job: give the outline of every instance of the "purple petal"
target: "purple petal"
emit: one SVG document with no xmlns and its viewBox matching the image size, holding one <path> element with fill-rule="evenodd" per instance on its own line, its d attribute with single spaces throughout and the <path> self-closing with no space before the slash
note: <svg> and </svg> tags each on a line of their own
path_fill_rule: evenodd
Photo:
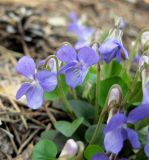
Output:
<svg viewBox="0 0 149 160">
<path fill-rule="evenodd" d="M 70 18 L 73 22 L 77 22 L 78 21 L 78 17 L 76 12 L 74 11 L 72 11 L 69 16 Z"/>
<path fill-rule="evenodd" d="M 82 41 L 78 41 L 75 45 L 75 49 L 79 50 L 80 49 L 86 46 L 89 46 L 89 42 L 88 42 L 84 40 L 80 40 Z"/>
<path fill-rule="evenodd" d="M 144 119 L 145 118 L 149 117 L 149 104 L 142 104 L 141 106 L 137 107 L 131 111 L 128 115 L 128 120 L 127 118 L 128 123 L 134 123 Z"/>
<path fill-rule="evenodd" d="M 67 70 L 66 73 L 66 80 L 67 84 L 73 88 L 75 88 L 78 84 L 83 83 L 84 80 L 88 71 L 88 68 L 81 69 L 80 66 L 75 66 L 77 67 L 73 67 Z"/>
<path fill-rule="evenodd" d="M 100 154 L 98 153 L 94 155 L 91 160 L 109 160 L 109 158 L 104 154 Z"/>
<path fill-rule="evenodd" d="M 124 48 L 123 44 L 121 44 L 121 47 L 123 51 L 125 59 L 128 59 L 129 58 L 129 54 L 125 47 Z"/>
<path fill-rule="evenodd" d="M 105 148 L 107 152 L 111 152 L 115 154 L 118 154 L 121 150 L 123 146 L 123 142 L 124 140 L 123 136 L 121 132 L 121 129 L 116 129 L 112 131 L 105 134 L 104 143 Z"/>
<path fill-rule="evenodd" d="M 77 63 L 75 62 L 71 62 L 65 65 L 65 66 L 60 69 L 59 74 L 65 73 L 66 71 L 77 66 Z"/>
<path fill-rule="evenodd" d="M 77 54 L 74 48 L 70 45 L 65 45 L 61 47 L 57 52 L 57 58 L 63 62 L 67 62 L 67 63 L 71 62 L 76 61 L 76 58 Z"/>
<path fill-rule="evenodd" d="M 149 104 L 149 87 L 148 82 L 147 84 L 143 90 L 143 97 L 142 104 Z"/>
<path fill-rule="evenodd" d="M 31 84 L 29 83 L 23 83 L 17 92 L 16 97 L 16 99 L 20 99 L 23 95 L 25 95 L 28 90 L 31 86 Z"/>
<path fill-rule="evenodd" d="M 16 68 L 17 72 L 21 74 L 30 79 L 34 79 L 34 77 L 36 66 L 33 59 L 31 57 L 25 56 L 21 58 L 18 62 Z"/>
<path fill-rule="evenodd" d="M 118 50 L 116 56 L 116 57 L 118 61 L 119 64 L 121 61 L 121 55 L 120 50 Z"/>
<path fill-rule="evenodd" d="M 44 91 L 49 92 L 55 89 L 57 85 L 57 79 L 56 75 L 57 77 L 56 73 L 47 71 L 39 71 L 36 75 L 36 77 L 42 87 Z"/>
<path fill-rule="evenodd" d="M 144 147 L 144 151 L 147 157 L 149 158 L 149 143 Z"/>
<path fill-rule="evenodd" d="M 38 85 L 40 84 L 34 84 L 36 85 L 32 85 L 32 87 L 30 87 L 26 94 L 27 100 L 27 104 L 30 108 L 35 109 L 37 109 L 42 106 L 44 98 L 44 94 L 43 89 Z"/>
<path fill-rule="evenodd" d="M 119 160 L 129 160 L 126 158 L 122 158 Z"/>
<path fill-rule="evenodd" d="M 121 113 L 118 113 L 116 114 L 111 118 L 109 122 L 105 128 L 104 132 L 106 133 L 116 129 L 119 127 L 120 127 L 126 123 L 127 121 L 127 119 L 125 115 Z"/>
<path fill-rule="evenodd" d="M 128 138 L 133 148 L 136 149 L 140 148 L 140 144 L 138 134 L 132 129 L 127 128 L 127 130 L 126 128 Z"/>
<path fill-rule="evenodd" d="M 78 53 L 78 57 L 79 61 L 83 61 L 83 63 L 84 63 L 88 66 L 90 66 L 94 64 L 98 63 L 99 59 L 99 57 L 98 53 L 93 50 L 92 48 L 88 47 L 84 47 L 80 49 Z"/>
<path fill-rule="evenodd" d="M 109 55 L 113 50 L 118 49 L 119 45 L 117 42 L 117 40 L 113 39 L 109 39 L 102 44 L 101 45 L 99 48 L 99 50 L 102 56 L 103 55 Z"/>
</svg>

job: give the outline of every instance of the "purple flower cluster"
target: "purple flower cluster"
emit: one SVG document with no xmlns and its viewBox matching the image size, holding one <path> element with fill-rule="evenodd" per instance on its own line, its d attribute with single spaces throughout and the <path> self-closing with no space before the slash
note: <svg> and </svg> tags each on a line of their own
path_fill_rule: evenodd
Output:
<svg viewBox="0 0 149 160">
<path fill-rule="evenodd" d="M 40 108 L 44 100 L 44 92 L 49 92 L 55 89 L 57 85 L 57 81 L 56 72 L 52 72 L 44 70 L 37 70 L 36 66 L 33 59 L 27 56 L 24 56 L 19 60 L 16 68 L 17 72 L 21 74 L 27 78 L 28 80 L 28 82 L 23 83 L 16 95 L 16 99 L 20 99 L 21 97 L 25 95 L 27 99 L 27 104 L 30 108 L 35 109 Z"/>
<path fill-rule="evenodd" d="M 42 104 L 44 100 L 44 92 L 48 92 L 52 91 L 56 88 L 57 84 L 57 74 L 55 70 L 56 70 L 54 62 L 53 62 L 51 58 L 51 62 L 48 67 L 52 67 L 52 71 L 44 70 L 39 70 L 40 66 L 44 64 L 46 60 L 43 60 L 36 66 L 32 58 L 28 57 L 29 56 L 24 56 L 19 60 L 16 68 L 18 73 L 19 73 L 25 76 L 29 81 L 22 84 L 16 95 L 16 98 L 19 99 L 24 95 L 25 95 L 27 100 L 27 104 L 30 108 L 35 109 L 39 108 Z M 66 77 L 66 81 L 69 86 L 73 88 L 82 83 L 83 83 L 87 73 L 88 73 L 89 67 L 99 62 L 99 56 L 92 48 L 88 47 L 84 47 L 77 51 L 70 45 L 63 45 L 57 52 L 57 58 L 61 61 L 66 63 L 66 65 L 60 69 L 59 74 L 65 73 Z"/>
<path fill-rule="evenodd" d="M 76 12 L 71 12 L 70 17 L 70 18 L 72 22 L 70 25 L 69 23 L 68 30 L 74 34 L 78 37 L 78 41 L 75 46 L 76 49 L 79 49 L 85 46 L 89 46 L 90 40 L 95 31 L 93 28 L 85 26 L 86 25 L 82 24 L 80 20 L 79 20 L 77 15 Z"/>
<path fill-rule="evenodd" d="M 123 113 L 118 113 L 116 114 L 112 117 L 107 125 L 104 130 L 105 136 L 104 141 L 104 145 L 107 152 L 108 153 L 112 153 L 116 155 L 118 155 L 121 150 L 122 150 L 124 143 L 125 140 L 129 140 L 130 142 L 130 143 L 134 149 L 139 149 L 141 146 L 137 132 L 133 129 L 127 127 L 127 124 L 134 124 L 137 122 L 149 117 L 149 104 L 142 104 L 142 105 L 132 110 L 127 116 Z M 93 160 L 109 160 L 109 158 L 104 154 L 95 154 L 92 159 Z M 144 149 L 147 156 L 149 156 L 149 139 L 147 136 L 147 143 Z"/>
<path fill-rule="evenodd" d="M 57 58 L 61 61 L 66 63 L 66 65 L 60 69 L 59 73 L 65 73 L 66 79 L 66 83 L 73 88 L 74 88 L 79 84 L 83 83 L 84 80 L 88 72 L 90 66 L 94 65 L 94 64 L 98 63 L 99 59 L 99 56 L 92 48 L 88 47 L 84 47 L 77 51 L 70 45 L 65 45 L 59 49 L 57 53 Z"/>
</svg>

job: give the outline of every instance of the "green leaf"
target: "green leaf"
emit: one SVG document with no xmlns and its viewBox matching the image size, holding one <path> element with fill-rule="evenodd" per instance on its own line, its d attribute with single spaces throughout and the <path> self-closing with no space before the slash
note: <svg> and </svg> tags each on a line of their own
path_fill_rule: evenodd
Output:
<svg viewBox="0 0 149 160">
<path fill-rule="evenodd" d="M 56 100 L 59 98 L 59 93 L 58 95 L 59 92 L 57 87 L 55 90 L 51 92 L 47 92 L 44 94 L 45 98 L 45 100 L 55 101 Z M 66 94 L 68 92 L 69 88 L 66 83 L 65 80 L 65 79 L 64 75 L 60 75 L 61 79 L 61 81 L 64 93 Z"/>
<path fill-rule="evenodd" d="M 104 151 L 100 146 L 96 145 L 89 145 L 86 149 L 84 153 L 84 157 L 88 160 L 92 160 L 90 159 L 92 158 L 94 154 L 99 153 L 103 153 Z"/>
<path fill-rule="evenodd" d="M 71 123 L 66 121 L 59 121 L 55 122 L 55 124 L 54 125 L 57 130 L 67 137 L 71 137 L 73 134 L 79 127 L 83 122 L 84 118 L 80 117 L 82 118 L 79 118 L 75 120 Z"/>
<path fill-rule="evenodd" d="M 90 126 L 87 130 L 85 134 L 85 138 L 86 142 L 88 142 L 89 143 L 95 131 L 97 125 L 94 125 Z M 103 146 L 104 136 L 103 130 L 103 126 L 102 126 L 99 131 L 99 135 L 96 142 L 94 143 L 96 144 L 100 144 L 98 145 Z"/>
<path fill-rule="evenodd" d="M 89 125 L 89 120 L 93 118 L 94 114 L 94 107 L 90 104 L 84 101 L 78 100 L 70 100 L 69 103 L 71 104 L 72 108 L 75 113 L 75 114 L 78 118 L 80 117 L 84 117 L 84 123 L 87 125 Z"/>
<path fill-rule="evenodd" d="M 132 92 L 130 97 L 129 95 L 128 103 L 130 104 L 137 105 L 141 104 L 142 100 L 143 93 L 142 92 L 142 82 L 140 81 L 138 81 L 133 91 L 132 90 L 133 94 Z"/>
<path fill-rule="evenodd" d="M 57 150 L 57 148 L 54 142 L 51 141 L 46 139 L 47 140 L 42 140 L 37 143 L 34 148 L 32 154 L 31 159 L 34 160 L 56 160 Z"/>
<path fill-rule="evenodd" d="M 108 64 L 104 64 L 102 70 L 101 69 L 101 74 L 104 78 L 105 79 L 116 76 L 120 77 L 124 80 L 126 84 L 129 84 L 131 79 L 130 75 L 128 74 L 126 69 L 125 65 L 120 64 L 116 61 L 118 60 L 114 60 Z"/>
<path fill-rule="evenodd" d="M 108 95 L 108 93 L 112 85 L 117 84 L 121 86 L 124 96 L 125 95 L 128 89 L 127 85 L 122 78 L 121 78 L 117 76 L 113 77 L 111 77 L 101 81 L 100 83 L 99 90 L 99 104 L 100 106 L 104 106 L 106 99 Z"/>
<path fill-rule="evenodd" d="M 108 78 L 112 76 L 118 76 L 120 73 L 122 69 L 122 65 L 120 64 L 115 60 L 113 61 L 108 64 L 105 63 L 103 66 L 102 71 L 101 69 L 101 74 L 103 74 L 104 78 Z"/>
<path fill-rule="evenodd" d="M 55 90 L 51 92 L 47 92 L 44 94 L 45 100 L 48 100 L 53 101 L 57 99 L 58 99 L 58 89 L 56 88 Z"/>
<path fill-rule="evenodd" d="M 49 131 L 45 131 L 41 133 L 41 139 L 48 139 L 52 140 L 57 136 L 58 132 L 59 131 L 53 130 L 47 130 Z"/>
</svg>

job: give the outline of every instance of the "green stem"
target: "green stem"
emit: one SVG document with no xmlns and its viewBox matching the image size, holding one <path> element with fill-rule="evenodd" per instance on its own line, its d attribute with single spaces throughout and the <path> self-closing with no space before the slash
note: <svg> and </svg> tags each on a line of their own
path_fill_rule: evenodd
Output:
<svg viewBox="0 0 149 160">
<path fill-rule="evenodd" d="M 109 94 L 106 99 L 106 101 L 102 111 L 99 117 L 98 121 L 97 126 L 91 140 L 90 140 L 89 144 L 94 144 L 97 139 L 97 138 L 99 135 L 99 131 L 101 127 L 103 119 L 104 119 L 104 115 L 107 111 L 108 107 L 108 102 Z"/>
<path fill-rule="evenodd" d="M 63 90 L 63 89 L 60 76 L 59 75 L 57 76 L 58 82 L 58 92 L 59 90 L 58 94 L 59 92 L 60 97 L 64 104 L 64 106 L 66 110 L 70 115 L 73 120 L 75 117 L 75 113 L 74 113 L 70 104 L 67 99 Z M 48 62 L 52 57 L 56 62 L 56 66 L 57 72 L 58 74 L 59 68 L 58 61 L 55 55 L 53 55 L 49 56 L 46 60 L 45 65 L 46 66 Z"/>
<path fill-rule="evenodd" d="M 62 100 L 64 104 L 66 110 L 71 116 L 73 120 L 75 118 L 75 114 L 74 113 L 71 106 L 66 97 L 62 87 L 60 76 L 58 78 L 58 89 L 60 97 Z"/>
<path fill-rule="evenodd" d="M 79 99 L 78 98 L 76 92 L 76 90 L 74 89 L 72 89 L 72 93 L 75 100 Z"/>
<path fill-rule="evenodd" d="M 94 133 L 92 138 L 89 143 L 90 144 L 94 144 L 97 139 L 97 138 L 99 135 L 99 131 L 101 127 L 102 123 L 104 116 L 103 118 L 105 111 L 106 113 L 106 106 L 102 111 L 99 117 L 99 119 L 97 125 L 97 126 Z"/>
<path fill-rule="evenodd" d="M 132 91 L 133 91 L 137 83 L 138 79 L 140 75 L 140 71 L 137 71 L 135 75 L 134 79 L 132 83 L 131 88 L 129 88 L 122 102 L 122 106 L 123 105 L 128 107 L 125 108 L 128 108 L 130 106 L 126 106 L 128 105 L 126 104 L 129 96 L 130 97 L 132 95 Z"/>
<path fill-rule="evenodd" d="M 100 79 L 100 65 L 98 62 L 97 67 L 97 72 L 96 85 L 96 91 L 95 104 L 95 123 L 98 119 L 99 113 L 99 104 L 98 106 L 99 98 L 99 93 Z"/>
</svg>

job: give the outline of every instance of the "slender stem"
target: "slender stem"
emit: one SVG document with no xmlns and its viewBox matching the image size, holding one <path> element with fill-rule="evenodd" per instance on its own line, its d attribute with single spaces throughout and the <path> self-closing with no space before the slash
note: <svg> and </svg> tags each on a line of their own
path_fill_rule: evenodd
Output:
<svg viewBox="0 0 149 160">
<path fill-rule="evenodd" d="M 72 92 L 74 99 L 78 99 L 76 92 L 76 90 L 74 89 L 72 89 Z"/>
<path fill-rule="evenodd" d="M 96 129 L 95 130 L 95 131 L 91 140 L 89 143 L 90 144 L 94 144 L 97 139 L 97 138 L 99 135 L 99 131 L 103 120 L 103 116 L 106 110 L 104 109 L 103 109 L 99 117 L 99 118 Z"/>
<path fill-rule="evenodd" d="M 89 144 L 94 144 L 97 139 L 97 138 L 99 135 L 99 131 L 101 127 L 104 116 L 107 111 L 108 107 L 108 103 L 107 105 L 108 101 L 109 94 L 106 99 L 106 101 L 102 111 L 99 117 L 98 121 L 97 126 L 91 140 L 90 140 Z"/>
<path fill-rule="evenodd" d="M 98 62 L 97 67 L 97 73 L 96 86 L 96 91 L 95 104 L 95 122 L 97 122 L 99 114 L 99 104 L 98 106 L 99 98 L 99 93 L 100 79 L 100 65 Z"/>
<path fill-rule="evenodd" d="M 66 110 L 70 115 L 73 120 L 75 117 L 75 113 L 74 113 L 70 104 L 67 99 L 63 90 L 63 89 L 60 76 L 59 75 L 57 76 L 58 82 L 58 92 L 62 101 L 63 101 L 64 105 L 64 106 Z M 55 55 L 53 55 L 49 56 L 46 60 L 45 65 L 46 66 L 48 62 L 51 58 L 55 59 L 56 63 L 57 74 L 59 70 L 59 68 L 58 61 Z"/>
<path fill-rule="evenodd" d="M 58 90 L 61 98 L 64 104 L 66 111 L 70 114 L 73 119 L 75 118 L 75 115 L 70 104 L 67 99 L 63 90 L 61 82 L 60 76 L 58 76 Z"/>
<path fill-rule="evenodd" d="M 129 97 L 131 96 L 132 92 L 133 91 L 135 86 L 136 86 L 137 82 L 138 79 L 140 75 L 140 71 L 137 71 L 135 75 L 134 79 L 132 83 L 131 88 L 129 88 L 122 102 L 122 105 L 127 106 L 126 108 L 130 107 L 126 105 L 128 98 Z"/>
</svg>

